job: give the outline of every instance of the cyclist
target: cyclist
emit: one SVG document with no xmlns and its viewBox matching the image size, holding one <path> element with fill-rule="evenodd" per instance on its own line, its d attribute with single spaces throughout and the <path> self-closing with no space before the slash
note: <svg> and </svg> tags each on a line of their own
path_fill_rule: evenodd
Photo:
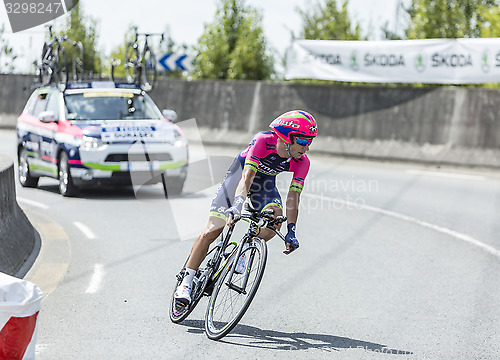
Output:
<svg viewBox="0 0 500 360">
<path fill-rule="evenodd" d="M 284 253 L 288 255 L 299 247 L 299 243 L 295 235 L 295 225 L 298 215 L 298 208 L 300 196 L 310 164 L 306 153 L 311 145 L 313 138 L 317 136 L 317 123 L 313 116 L 305 111 L 293 110 L 278 116 L 270 125 L 271 131 L 264 131 L 255 135 L 248 147 L 237 156 L 217 190 L 212 202 L 208 221 L 204 229 L 193 245 L 182 283 L 177 287 L 174 297 L 180 305 L 185 306 L 190 303 L 191 285 L 196 271 L 207 254 L 210 245 L 222 232 L 224 225 L 230 225 L 241 213 L 243 204 L 247 197 L 254 208 L 260 210 L 273 209 L 276 217 L 283 214 L 283 208 L 281 198 L 275 182 L 276 175 L 284 171 L 293 172 L 293 176 L 286 201 L 287 233 Z M 275 234 L 272 230 L 262 229 L 259 236 L 268 242 Z"/>
</svg>

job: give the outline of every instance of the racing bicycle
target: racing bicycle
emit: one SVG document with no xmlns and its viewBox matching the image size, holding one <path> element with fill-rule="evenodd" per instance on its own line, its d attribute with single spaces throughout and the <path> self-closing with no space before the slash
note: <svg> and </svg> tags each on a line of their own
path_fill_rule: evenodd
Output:
<svg viewBox="0 0 500 360">
<path fill-rule="evenodd" d="M 243 220 L 249 223 L 248 229 L 239 244 L 231 240 L 235 222 L 227 229 L 226 235 L 222 234 L 219 242 L 208 253 L 194 277 L 191 295 L 191 304 L 184 306 L 176 301 L 173 294 L 170 305 L 170 318 L 173 323 L 181 323 L 194 309 L 203 296 L 210 296 L 205 316 L 205 329 L 207 337 L 213 340 L 219 340 L 228 334 L 239 322 L 247 310 L 257 291 L 263 276 L 267 258 L 267 246 L 265 241 L 258 236 L 260 229 L 265 228 L 274 231 L 281 239 L 286 239 L 276 227 L 287 220 L 285 216 L 274 217 L 274 210 L 270 209 L 262 211 L 256 210 L 247 205 L 245 208 L 249 214 L 244 214 L 236 221 Z M 189 256 L 178 276 L 174 291 L 182 282 Z M 244 260 L 244 271 L 236 271 L 239 258 Z"/>
<path fill-rule="evenodd" d="M 153 89 L 157 79 L 157 63 L 155 55 L 149 44 L 148 39 L 153 36 L 161 36 L 160 45 L 164 40 L 164 33 L 138 33 L 138 28 L 133 26 L 134 34 L 134 40 L 129 43 L 126 50 L 124 67 L 128 82 L 132 82 L 140 85 L 144 90 L 149 91 Z M 144 46 L 140 52 L 138 41 L 140 36 L 144 36 Z"/>
<path fill-rule="evenodd" d="M 38 70 L 39 80 L 42 85 L 47 85 L 53 82 L 57 84 L 59 88 L 63 91 L 66 89 L 68 80 L 68 74 L 67 57 L 66 52 L 62 44 L 66 39 L 65 37 L 54 37 L 52 30 L 52 25 L 47 25 L 50 40 L 44 43 L 42 50 L 41 62 Z"/>
<path fill-rule="evenodd" d="M 38 67 L 39 81 L 42 85 L 47 85 L 51 83 L 56 83 L 60 90 L 64 91 L 67 86 L 70 70 L 74 81 L 83 81 L 84 73 L 84 60 L 83 47 L 82 43 L 68 39 L 68 36 L 60 37 L 54 36 L 52 29 L 52 25 L 47 25 L 50 40 L 44 43 L 42 50 L 41 62 Z M 66 50 L 63 45 L 64 41 L 73 44 L 73 50 L 69 50 L 72 55 L 72 66 L 69 70 Z"/>
</svg>

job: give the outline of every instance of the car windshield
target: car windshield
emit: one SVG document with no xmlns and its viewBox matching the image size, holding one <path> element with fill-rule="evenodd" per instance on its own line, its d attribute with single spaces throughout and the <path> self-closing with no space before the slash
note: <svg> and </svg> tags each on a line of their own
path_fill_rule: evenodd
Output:
<svg viewBox="0 0 500 360">
<path fill-rule="evenodd" d="M 143 94 L 137 94 L 130 92 L 86 92 L 88 93 L 66 94 L 65 98 L 66 104 L 66 115 L 68 120 L 127 120 L 138 119 L 153 120 L 161 119 L 159 112 L 151 99 Z"/>
</svg>

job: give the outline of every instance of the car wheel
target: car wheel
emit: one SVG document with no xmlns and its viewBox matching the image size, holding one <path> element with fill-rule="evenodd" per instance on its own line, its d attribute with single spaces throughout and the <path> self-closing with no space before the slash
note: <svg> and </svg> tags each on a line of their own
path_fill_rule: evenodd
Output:
<svg viewBox="0 0 500 360">
<path fill-rule="evenodd" d="M 72 179 L 69 165 L 68 161 L 68 157 L 66 153 L 62 152 L 59 159 L 59 190 L 60 194 L 66 197 L 70 197 L 76 195 L 78 191 L 77 187 L 74 184 Z"/>
<path fill-rule="evenodd" d="M 36 187 L 38 183 L 39 179 L 38 177 L 32 177 L 29 168 L 28 155 L 28 151 L 24 148 L 22 148 L 19 156 L 18 165 L 18 172 L 20 184 L 24 187 Z"/>
<path fill-rule="evenodd" d="M 186 179 L 185 177 L 166 177 L 165 180 L 167 191 L 168 196 L 177 195 L 181 194 L 183 189 L 184 184 Z"/>
</svg>

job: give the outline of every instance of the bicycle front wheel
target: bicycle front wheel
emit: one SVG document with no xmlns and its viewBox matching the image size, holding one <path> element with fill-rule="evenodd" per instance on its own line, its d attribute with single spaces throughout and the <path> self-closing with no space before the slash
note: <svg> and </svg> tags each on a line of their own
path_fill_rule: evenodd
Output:
<svg viewBox="0 0 500 360">
<path fill-rule="evenodd" d="M 62 46 L 57 46 L 57 61 L 55 65 L 56 69 L 55 73 L 57 74 L 57 85 L 61 91 L 65 91 L 67 87 L 69 77 L 68 74 L 68 65 L 66 52 Z"/>
<path fill-rule="evenodd" d="M 84 51 L 81 42 L 75 42 L 73 48 L 73 55 L 72 72 L 73 80 L 76 81 L 82 81 L 84 78 L 84 71 L 85 73 L 84 64 Z"/>
<path fill-rule="evenodd" d="M 45 42 L 43 46 L 42 53 L 41 62 L 39 68 L 39 79 L 40 83 L 44 86 L 49 84 L 52 80 L 53 74 L 53 70 L 50 65 L 50 61 L 52 61 L 52 48 Z"/>
<path fill-rule="evenodd" d="M 205 317 L 205 328 L 207 336 L 213 340 L 218 340 L 227 335 L 236 325 L 241 319 L 247 310 L 257 291 L 263 276 L 267 259 L 267 246 L 264 240 L 256 237 L 247 245 L 243 248 L 242 255 L 245 254 L 245 271 L 241 274 L 234 273 L 232 279 L 230 279 L 232 265 L 226 267 L 215 286 L 208 305 Z M 233 259 L 228 264 L 232 264 L 237 260 L 233 254 Z"/>
<path fill-rule="evenodd" d="M 144 91 L 151 91 L 156 83 L 157 75 L 157 67 L 155 54 L 149 49 L 146 49 L 143 58 L 142 71 L 141 85 Z"/>
</svg>

